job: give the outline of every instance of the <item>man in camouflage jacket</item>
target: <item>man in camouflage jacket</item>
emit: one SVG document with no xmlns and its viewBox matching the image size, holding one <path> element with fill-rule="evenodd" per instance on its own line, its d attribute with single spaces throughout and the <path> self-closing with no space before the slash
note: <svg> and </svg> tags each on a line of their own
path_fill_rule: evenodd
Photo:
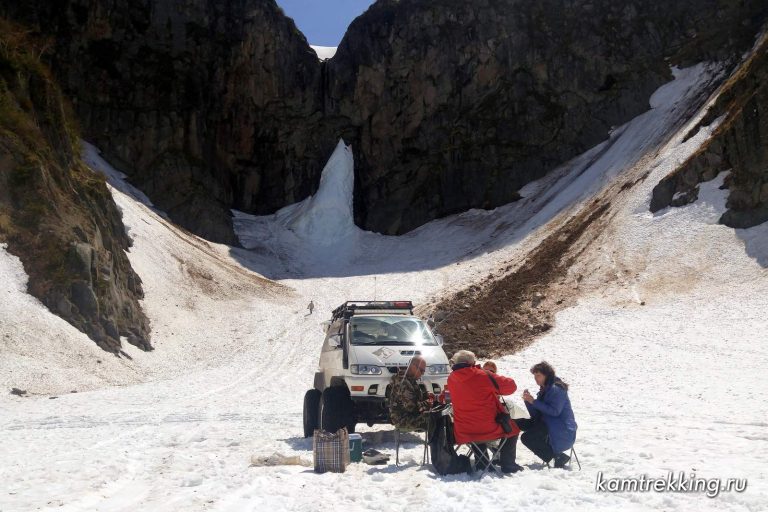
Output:
<svg viewBox="0 0 768 512">
<path fill-rule="evenodd" d="M 412 431 L 427 428 L 425 413 L 431 406 L 426 392 L 420 385 L 418 381 L 426 370 L 426 361 L 419 355 L 413 357 L 410 364 L 405 372 L 399 372 L 391 378 L 391 391 L 389 403 L 390 419 L 391 423 L 401 430 Z"/>
</svg>

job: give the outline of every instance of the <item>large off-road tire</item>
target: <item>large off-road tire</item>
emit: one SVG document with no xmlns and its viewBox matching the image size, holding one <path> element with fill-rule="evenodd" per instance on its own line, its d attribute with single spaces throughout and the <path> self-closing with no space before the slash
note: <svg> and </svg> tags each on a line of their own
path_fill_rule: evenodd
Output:
<svg viewBox="0 0 768 512">
<path fill-rule="evenodd" d="M 310 389 L 305 393 L 303 407 L 303 424 L 304 436 L 305 438 L 313 436 L 314 430 L 319 427 L 318 415 L 319 409 L 319 404 L 321 397 L 321 392 L 316 389 Z"/>
<path fill-rule="evenodd" d="M 318 419 L 320 428 L 329 432 L 334 432 L 343 427 L 354 426 L 353 411 L 353 403 L 350 397 L 349 390 L 344 386 L 333 386 L 325 389 L 322 394 L 319 405 Z"/>
</svg>

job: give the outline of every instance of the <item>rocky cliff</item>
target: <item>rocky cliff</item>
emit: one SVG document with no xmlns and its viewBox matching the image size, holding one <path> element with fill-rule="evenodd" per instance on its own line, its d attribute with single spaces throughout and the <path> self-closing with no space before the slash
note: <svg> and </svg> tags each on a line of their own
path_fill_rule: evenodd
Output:
<svg viewBox="0 0 768 512">
<path fill-rule="evenodd" d="M 20 258 L 29 277 L 28 290 L 50 309 L 87 334 L 102 348 L 116 354 L 120 353 L 122 336 L 141 349 L 150 350 L 149 323 L 138 302 L 142 297 L 141 281 L 132 269 L 125 252 L 131 246 L 119 214 L 102 176 L 95 174 L 79 160 L 79 134 L 72 116 L 49 71 L 40 63 L 38 56 L 42 49 L 26 38 L 24 29 L 0 20 L 0 242 L 7 244 L 7 250 Z"/>
<path fill-rule="evenodd" d="M 328 64 L 330 110 L 337 111 L 356 128 L 355 147 L 359 181 L 356 208 L 358 225 L 390 234 L 403 233 L 434 218 L 476 207 L 491 208 L 517 199 L 520 187 L 607 138 L 610 129 L 649 109 L 648 100 L 653 91 L 671 78 L 669 64 L 708 58 L 728 59 L 736 48 L 750 45 L 765 8 L 757 2 L 688 1 L 668 3 L 639 1 L 483 0 L 468 2 L 460 0 L 380 0 L 351 25 L 337 53 Z"/>
<path fill-rule="evenodd" d="M 229 208 L 264 214 L 309 196 L 323 164 L 321 156 L 331 154 L 335 140 L 319 145 L 311 122 L 318 119 L 320 62 L 292 21 L 284 16 L 273 0 L 195 0 L 187 2 L 164 0 L 74 0 L 57 3 L 42 0 L 23 3 L 2 0 L 0 10 L 54 38 L 50 63 L 73 102 L 86 136 L 120 169 L 177 223 L 209 239 L 234 244 Z"/>
<path fill-rule="evenodd" d="M 686 0 L 672 3 L 596 0 L 474 0 L 380 0 L 352 23 L 334 59 L 321 64 L 294 25 L 271 0 L 140 0 L 70 0 L 56 5 L 40 0 L 23 3 L 0 0 L 0 11 L 52 35 L 55 45 L 50 61 L 74 103 L 86 135 L 175 221 L 210 240 L 235 243 L 228 208 L 263 214 L 302 199 L 316 190 L 321 168 L 340 136 L 353 145 L 356 160 L 355 219 L 360 227 L 389 234 L 404 233 L 432 219 L 473 207 L 490 208 L 515 200 L 523 185 L 606 138 L 611 128 L 646 110 L 651 92 L 671 78 L 669 66 L 707 59 L 729 60 L 750 45 L 768 8 L 763 1 Z"/>
<path fill-rule="evenodd" d="M 718 120 L 720 124 L 701 149 L 674 172 L 662 180 L 654 189 L 650 209 L 654 212 L 669 206 L 680 206 L 697 200 L 699 183 L 710 180 L 723 171 L 731 171 L 725 184 L 730 190 L 726 210 L 719 222 L 735 228 L 747 228 L 768 221 L 768 35 L 763 35 L 749 58 L 726 82 L 721 93 L 702 121 L 694 128 L 693 132 Z"/>
</svg>

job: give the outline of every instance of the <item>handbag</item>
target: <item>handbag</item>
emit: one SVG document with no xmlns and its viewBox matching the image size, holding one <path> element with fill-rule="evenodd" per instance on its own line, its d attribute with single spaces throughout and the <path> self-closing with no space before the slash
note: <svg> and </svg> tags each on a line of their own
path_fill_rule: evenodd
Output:
<svg viewBox="0 0 768 512">
<path fill-rule="evenodd" d="M 456 442 L 454 434 L 453 423 L 449 415 L 444 415 L 442 410 L 430 413 L 431 417 L 429 421 L 429 427 L 427 437 L 430 453 L 430 457 L 434 470 L 441 475 L 445 475 L 463 473 L 470 473 L 472 469 L 469 457 L 465 455 L 458 454 L 455 447 Z"/>
<path fill-rule="evenodd" d="M 313 440 L 314 471 L 320 473 L 328 472 L 343 473 L 350 462 L 349 441 L 348 430 L 344 427 L 333 433 L 322 430 L 315 430 Z"/>
</svg>

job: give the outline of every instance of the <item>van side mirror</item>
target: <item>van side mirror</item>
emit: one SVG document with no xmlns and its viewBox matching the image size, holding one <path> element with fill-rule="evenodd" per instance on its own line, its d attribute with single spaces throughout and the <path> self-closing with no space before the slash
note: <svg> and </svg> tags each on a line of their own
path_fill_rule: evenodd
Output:
<svg viewBox="0 0 768 512">
<path fill-rule="evenodd" d="M 329 339 L 329 346 L 333 348 L 337 348 L 341 347 L 342 343 L 340 334 L 333 334 Z"/>
<path fill-rule="evenodd" d="M 444 344 L 444 340 L 442 335 L 438 334 L 434 334 L 434 336 L 439 346 L 441 346 Z"/>
</svg>

